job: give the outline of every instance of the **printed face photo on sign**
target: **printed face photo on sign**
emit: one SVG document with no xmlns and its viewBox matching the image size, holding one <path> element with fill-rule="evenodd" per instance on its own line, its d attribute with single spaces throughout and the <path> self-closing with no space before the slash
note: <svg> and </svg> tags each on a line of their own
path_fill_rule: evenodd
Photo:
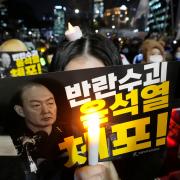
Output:
<svg viewBox="0 0 180 180">
<path fill-rule="evenodd" d="M 5 69 L 5 68 L 9 68 L 11 63 L 11 58 L 9 54 L 7 53 L 2 53 L 1 56 L 0 60 L 1 64 L 1 67 Z"/>
<path fill-rule="evenodd" d="M 1 77 L 13 77 L 24 76 L 41 74 L 42 72 L 42 67 L 41 65 L 39 56 L 37 51 L 35 50 L 31 50 L 33 51 L 19 52 L 0 52 L 0 57 L 1 57 L 0 61 L 1 65 L 0 68 L 5 71 L 2 71 L 1 73 Z"/>
</svg>

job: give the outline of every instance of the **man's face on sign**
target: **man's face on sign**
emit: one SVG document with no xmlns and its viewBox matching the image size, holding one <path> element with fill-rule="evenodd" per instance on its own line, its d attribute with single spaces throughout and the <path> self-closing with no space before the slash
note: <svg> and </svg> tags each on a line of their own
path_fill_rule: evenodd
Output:
<svg viewBox="0 0 180 180">
<path fill-rule="evenodd" d="M 42 130 L 52 126 L 52 125 L 56 120 L 57 109 L 54 97 L 52 93 L 45 87 L 40 85 L 41 86 L 35 86 L 35 85 L 31 87 L 24 90 L 24 91 L 22 94 L 22 109 L 23 115 L 25 119 L 26 125 L 32 130 L 37 132 L 38 130 Z"/>
<path fill-rule="evenodd" d="M 4 53 L 1 55 L 1 63 L 4 68 L 8 68 L 9 67 L 11 63 L 11 59 L 9 55 L 10 54 Z"/>
</svg>

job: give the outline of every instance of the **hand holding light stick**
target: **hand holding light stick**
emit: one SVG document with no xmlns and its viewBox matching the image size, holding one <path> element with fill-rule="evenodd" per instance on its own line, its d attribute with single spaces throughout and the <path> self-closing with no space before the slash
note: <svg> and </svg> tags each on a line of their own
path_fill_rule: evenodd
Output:
<svg viewBox="0 0 180 180">
<path fill-rule="evenodd" d="M 70 41 L 74 41 L 81 38 L 82 37 L 82 33 L 79 27 L 80 26 L 72 26 L 69 22 L 68 25 L 68 29 L 65 33 L 66 38 Z"/>
<path fill-rule="evenodd" d="M 100 130 L 99 123 L 99 118 L 98 114 L 93 114 L 89 116 L 91 117 L 90 118 L 87 122 L 88 130 L 88 164 L 91 165 L 96 165 L 98 162 L 99 143 Z"/>
</svg>

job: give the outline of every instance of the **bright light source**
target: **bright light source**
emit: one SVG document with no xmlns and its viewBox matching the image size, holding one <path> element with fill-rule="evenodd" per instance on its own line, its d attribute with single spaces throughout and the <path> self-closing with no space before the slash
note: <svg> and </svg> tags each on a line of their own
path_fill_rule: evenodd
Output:
<svg viewBox="0 0 180 180">
<path fill-rule="evenodd" d="M 121 41 L 122 39 L 123 38 L 118 38 L 118 41 Z"/>
<path fill-rule="evenodd" d="M 108 36 L 111 34 L 108 32 L 107 35 Z"/>
<path fill-rule="evenodd" d="M 77 15 L 79 13 L 79 9 L 75 9 L 74 11 Z"/>
<path fill-rule="evenodd" d="M 27 33 L 30 35 L 32 35 L 32 32 L 30 31 Z"/>
<path fill-rule="evenodd" d="M 126 11 L 127 9 L 126 5 L 122 5 L 120 8 L 120 10 Z"/>
<path fill-rule="evenodd" d="M 2 23 L 3 28 L 4 27 L 7 27 L 7 24 L 6 23 Z"/>
<path fill-rule="evenodd" d="M 42 57 L 41 56 L 40 61 L 41 65 L 44 66 L 46 65 L 46 62 L 44 58 Z"/>
<path fill-rule="evenodd" d="M 18 19 L 18 23 L 22 23 L 22 20 L 20 19 Z"/>
<path fill-rule="evenodd" d="M 98 10 L 96 10 L 96 14 L 99 14 L 101 12 Z"/>
<path fill-rule="evenodd" d="M 132 31 L 136 33 L 140 31 L 138 29 L 134 29 L 134 30 Z"/>
<path fill-rule="evenodd" d="M 175 40 L 174 39 L 173 44 L 177 44 L 177 41 Z"/>
<path fill-rule="evenodd" d="M 125 21 L 129 21 L 129 17 L 127 17 L 126 16 Z"/>
<path fill-rule="evenodd" d="M 62 9 L 62 6 L 55 6 L 55 9 Z"/>
<path fill-rule="evenodd" d="M 150 30 L 150 28 L 148 26 L 145 30 L 145 32 L 149 32 Z"/>
<path fill-rule="evenodd" d="M 96 33 L 100 32 L 96 29 L 95 32 Z"/>
<path fill-rule="evenodd" d="M 115 25 L 112 25 L 112 29 L 115 29 Z"/>
<path fill-rule="evenodd" d="M 95 125 L 96 123 L 98 127 L 99 125 L 99 114 L 95 113 L 94 114 L 90 114 L 88 117 L 87 124 L 89 128 L 89 126 L 92 127 L 92 136 L 94 133 L 93 132 L 96 130 L 93 128 L 97 127 Z M 99 129 L 98 130 L 99 132 Z"/>
<path fill-rule="evenodd" d="M 66 7 L 63 7 L 63 10 L 66 11 Z"/>
<path fill-rule="evenodd" d="M 43 54 L 46 50 L 46 48 L 42 47 L 40 49 L 41 54 L 42 52 Z"/>
</svg>

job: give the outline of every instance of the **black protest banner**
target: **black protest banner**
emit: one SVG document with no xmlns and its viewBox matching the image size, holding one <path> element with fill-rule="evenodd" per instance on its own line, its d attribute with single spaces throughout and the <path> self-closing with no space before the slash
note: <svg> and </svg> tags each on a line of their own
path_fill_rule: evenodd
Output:
<svg viewBox="0 0 180 180">
<path fill-rule="evenodd" d="M 164 63 L 155 63 L 143 65 L 141 64 L 137 65 L 119 66 L 79 70 L 64 72 L 59 72 L 26 77 L 2 79 L 0 85 L 0 90 L 1 106 L 4 104 L 8 106 L 13 96 L 20 87 L 32 82 L 40 83 L 47 87 L 54 95 L 57 107 L 57 119 L 55 123 L 58 128 L 63 132 L 63 138 L 59 140 L 57 145 L 60 152 L 66 152 L 68 158 L 64 166 L 71 167 L 75 165 L 87 163 L 87 158 L 88 150 L 87 145 L 88 139 L 87 128 L 87 124 L 86 120 L 93 114 L 97 113 L 100 121 L 99 161 L 102 161 L 123 158 L 141 157 L 141 155 L 160 151 L 164 149 L 166 145 L 166 137 L 168 128 L 170 112 L 174 105 L 178 105 L 177 101 L 178 97 L 177 89 L 180 64 L 163 62 Z M 19 126 L 13 115 L 10 121 L 17 125 L 8 124 L 9 127 L 14 128 Z M 6 114 L 6 110 L 1 113 L 4 119 L 8 119 Z M 17 89 L 17 83 L 19 86 Z"/>
<path fill-rule="evenodd" d="M 24 76 L 41 74 L 42 72 L 42 68 L 40 63 L 40 59 L 37 50 L 31 50 L 33 51 L 21 52 L 0 52 L 0 74 L 1 78 L 8 77 L 13 77 Z"/>
</svg>

